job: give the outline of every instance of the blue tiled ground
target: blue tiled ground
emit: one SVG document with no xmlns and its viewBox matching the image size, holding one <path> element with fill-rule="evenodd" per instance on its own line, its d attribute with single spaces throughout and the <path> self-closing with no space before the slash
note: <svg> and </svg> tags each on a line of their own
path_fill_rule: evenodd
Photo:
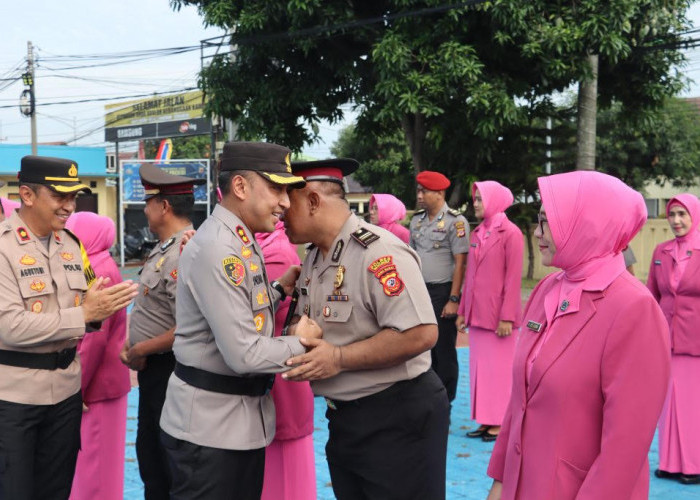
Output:
<svg viewBox="0 0 700 500">
<path fill-rule="evenodd" d="M 469 420 L 469 411 L 468 348 L 458 349 L 461 372 L 457 398 L 454 402 L 448 447 L 447 482 L 447 498 L 451 500 L 473 499 L 484 500 L 491 482 L 485 473 L 493 444 L 465 437 L 465 432 L 473 427 L 473 423 Z M 139 477 L 134 445 L 136 432 L 136 413 L 138 394 L 138 389 L 134 387 L 129 396 L 129 406 L 128 410 L 125 487 L 125 499 L 134 500 L 143 498 L 143 488 Z M 318 496 L 319 500 L 330 500 L 334 499 L 330 483 L 330 479 L 325 460 L 324 446 L 327 438 L 327 427 L 325 417 L 325 403 L 321 398 L 315 398 L 315 423 L 314 440 L 316 452 Z M 700 500 L 700 485 L 692 486 L 684 486 L 672 481 L 658 479 L 652 476 L 651 481 L 650 500 Z M 652 472 L 658 464 L 656 438 L 650 452 L 650 464 Z"/>
</svg>

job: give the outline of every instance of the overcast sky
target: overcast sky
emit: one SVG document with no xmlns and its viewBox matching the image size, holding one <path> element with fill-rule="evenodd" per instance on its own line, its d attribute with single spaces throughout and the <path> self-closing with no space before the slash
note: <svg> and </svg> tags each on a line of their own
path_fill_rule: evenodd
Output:
<svg viewBox="0 0 700 500">
<path fill-rule="evenodd" d="M 23 86 L 20 81 L 12 84 L 4 79 L 21 74 L 26 66 L 27 40 L 36 47 L 36 85 L 37 103 L 42 104 L 69 101 L 126 97 L 141 94 L 173 91 L 196 86 L 196 76 L 200 66 L 200 53 L 198 49 L 182 54 L 154 58 L 138 62 L 90 68 L 62 69 L 67 67 L 99 64 L 105 60 L 56 59 L 56 56 L 82 56 L 92 54 L 109 54 L 139 50 L 199 46 L 200 40 L 221 35 L 221 30 L 204 27 L 196 9 L 189 7 L 176 12 L 171 9 L 168 0 L 123 0 L 116 2 L 77 0 L 33 0 L 30 7 L 22 5 L 19 0 L 1 0 L 0 5 L 0 30 L 3 40 L 0 64 L 0 141 L 16 144 L 30 142 L 30 120 L 21 115 L 17 106 Z M 43 106 L 38 106 L 38 142 L 66 141 L 85 135 L 76 145 L 104 146 L 104 104 L 118 102 L 111 101 Z M 324 142 L 308 147 L 304 153 L 319 158 L 326 157 L 340 127 L 322 124 L 321 129 Z M 700 48 L 688 53 L 691 61 L 686 69 L 688 76 L 700 82 Z M 700 7 L 696 2 L 689 12 L 696 26 L 700 26 Z M 700 83 L 684 95 L 700 96 Z"/>
</svg>

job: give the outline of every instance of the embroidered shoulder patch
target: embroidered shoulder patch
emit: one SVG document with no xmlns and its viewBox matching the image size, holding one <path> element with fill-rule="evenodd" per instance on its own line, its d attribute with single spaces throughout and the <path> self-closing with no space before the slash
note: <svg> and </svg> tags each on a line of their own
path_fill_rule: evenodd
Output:
<svg viewBox="0 0 700 500">
<path fill-rule="evenodd" d="M 225 276 L 229 281 L 232 284 L 237 287 L 242 283 L 245 277 L 245 267 L 241 259 L 236 256 L 230 256 L 223 259 L 222 264 Z"/>
<path fill-rule="evenodd" d="M 455 227 L 457 232 L 457 237 L 462 238 L 466 236 L 466 234 L 465 225 L 463 221 L 458 221 L 455 223 Z"/>
<path fill-rule="evenodd" d="M 372 273 L 380 282 L 382 284 L 384 293 L 388 296 L 397 296 L 401 294 L 405 287 L 404 283 L 400 278 L 393 262 L 393 256 L 382 256 L 371 263 L 368 267 L 368 271 Z"/>
</svg>

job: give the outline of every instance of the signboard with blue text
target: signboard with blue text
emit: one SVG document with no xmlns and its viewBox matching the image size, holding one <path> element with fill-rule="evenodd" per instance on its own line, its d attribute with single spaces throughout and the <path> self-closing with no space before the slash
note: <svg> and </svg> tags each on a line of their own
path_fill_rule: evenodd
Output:
<svg viewBox="0 0 700 500">
<path fill-rule="evenodd" d="M 160 163 L 149 161 L 133 161 L 121 163 L 122 183 L 122 197 L 123 203 L 144 203 L 144 189 L 139 176 L 139 169 L 142 164 L 147 163 L 155 163 L 155 166 L 170 174 L 190 177 L 200 179 L 208 179 L 209 163 L 207 159 L 201 160 L 169 160 L 168 162 Z M 209 204 L 209 182 L 194 186 L 195 203 Z"/>
</svg>

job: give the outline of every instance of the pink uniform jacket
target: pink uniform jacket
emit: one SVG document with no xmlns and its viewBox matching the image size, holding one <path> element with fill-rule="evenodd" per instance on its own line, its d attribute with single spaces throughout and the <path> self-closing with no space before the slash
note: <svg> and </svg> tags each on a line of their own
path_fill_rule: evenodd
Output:
<svg viewBox="0 0 700 500">
<path fill-rule="evenodd" d="M 655 249 L 650 266 L 647 286 L 659 303 L 670 326 L 671 344 L 671 353 L 700 356 L 700 337 L 698 326 L 700 319 L 700 253 L 700 234 L 697 229 L 700 222 L 700 211 L 697 206 L 697 198 L 691 195 L 680 195 L 669 200 L 669 207 L 674 201 L 681 202 L 691 215 L 692 221 L 691 231 L 687 235 L 690 258 L 674 292 L 670 282 L 674 267 L 673 247 L 676 243 L 675 239 L 661 243 Z"/>
<path fill-rule="evenodd" d="M 649 475 L 648 452 L 669 383 L 670 360 L 667 325 L 662 312 L 647 288 L 625 270 L 621 252 L 647 219 L 643 197 L 618 180 L 601 173 L 577 171 L 538 179 L 542 201 L 556 250 L 551 263 L 563 270 L 544 279 L 533 291 L 523 316 L 523 327 L 519 337 L 514 360 L 511 398 L 487 473 L 503 483 L 502 500 L 591 500 L 616 499 L 639 500 L 648 498 Z M 605 216 L 615 212 L 615 218 Z"/>
</svg>

